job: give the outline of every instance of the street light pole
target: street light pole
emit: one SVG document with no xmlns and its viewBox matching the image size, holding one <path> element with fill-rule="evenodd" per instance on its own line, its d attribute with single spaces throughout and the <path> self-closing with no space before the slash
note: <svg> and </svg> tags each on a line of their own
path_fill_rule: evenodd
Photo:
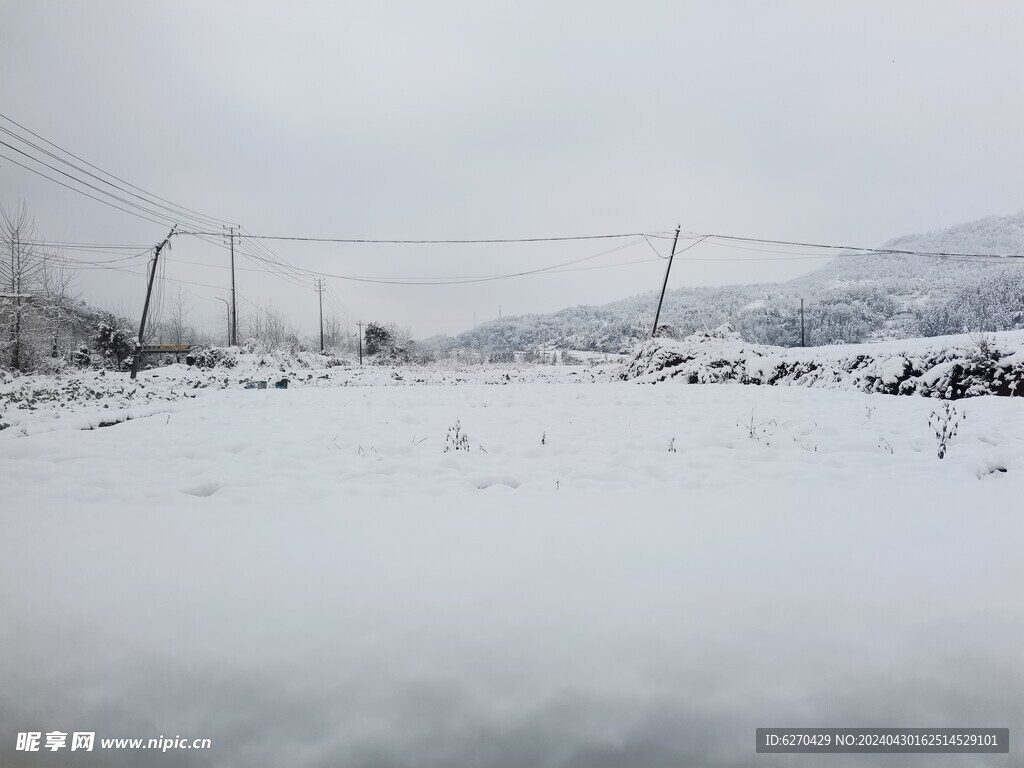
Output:
<svg viewBox="0 0 1024 768">
<path fill-rule="evenodd" d="M 227 346 L 231 346 L 231 336 L 232 324 L 231 307 L 228 301 L 220 297 L 213 297 L 221 301 L 225 304 L 227 315 Z"/>
</svg>

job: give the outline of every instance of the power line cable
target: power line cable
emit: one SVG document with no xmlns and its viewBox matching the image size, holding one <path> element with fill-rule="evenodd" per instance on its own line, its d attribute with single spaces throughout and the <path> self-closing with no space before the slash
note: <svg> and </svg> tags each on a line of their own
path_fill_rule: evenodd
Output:
<svg viewBox="0 0 1024 768">
<path fill-rule="evenodd" d="M 130 250 L 136 250 L 146 247 L 152 247 L 141 244 L 116 244 L 94 243 L 82 243 L 46 240 L 22 240 L 23 243 L 44 247 L 85 250 L 92 249 L 115 250 L 121 249 Z"/>
<path fill-rule="evenodd" d="M 329 304 L 335 311 L 339 315 L 349 323 L 352 324 L 358 323 L 358 316 L 344 304 L 339 297 L 334 294 L 332 286 L 327 283 L 327 296 Z"/>
<path fill-rule="evenodd" d="M 209 226 L 215 222 L 204 217 L 197 217 L 143 196 L 101 177 L 50 151 L 20 136 L 6 128 L 0 125 L 0 132 L 5 134 L 17 141 L 21 142 L 46 156 L 71 168 L 78 172 L 109 186 L 144 203 L 148 206 L 162 209 L 172 214 L 175 218 L 184 220 L 191 225 Z M 4 142 L 0 142 L 32 159 L 36 162 L 43 164 L 58 172 L 63 172 L 26 153 Z M 102 193 L 127 203 L 128 201 L 99 188 L 93 187 Z M 66 173 L 82 184 L 89 184 Z"/>
<path fill-rule="evenodd" d="M 211 222 L 221 224 L 227 224 L 227 222 L 220 219 L 174 203 L 127 181 L 85 160 L 77 155 L 34 132 L 6 115 L 0 113 L 0 118 L 16 126 L 25 132 L 92 168 L 148 196 L 173 206 L 183 211 L 197 215 L 201 219 L 205 219 Z"/>
<path fill-rule="evenodd" d="M 936 251 L 920 251 L 892 248 L 867 248 L 855 246 L 816 243 L 735 236 L 712 233 L 688 233 L 694 236 L 701 236 L 712 239 L 786 246 L 790 246 L 830 250 L 861 252 L 869 254 L 901 255 L 943 257 L 972 257 L 1003 258 L 1007 259 L 1016 258 L 1024 258 L 1024 254 L 1018 253 L 971 253 Z"/>
<path fill-rule="evenodd" d="M 30 167 L 1 153 L 0 154 L 0 159 L 6 160 L 65 188 L 113 208 L 161 226 L 167 226 L 166 222 L 157 220 L 140 214 L 122 207 L 103 199 L 90 194 L 51 177 L 36 169 Z"/>
<path fill-rule="evenodd" d="M 636 245 L 642 242 L 642 238 L 604 251 L 568 261 L 535 269 L 498 275 L 472 276 L 449 278 L 378 278 L 347 276 L 315 270 L 301 269 L 302 273 L 322 277 L 329 277 L 348 281 L 390 285 L 453 285 L 495 281 L 528 275 L 542 273 L 557 269 L 610 254 Z"/>
<path fill-rule="evenodd" d="M 99 193 L 130 206 L 150 215 L 165 218 L 168 225 L 176 223 L 175 219 L 163 214 L 140 205 L 80 179 L 25 152 L 1 140 L 0 146 L 4 146 L 49 169 Z"/>
<path fill-rule="evenodd" d="M 354 238 L 337 238 L 240 234 L 235 237 L 262 240 L 358 244 L 399 244 L 403 245 L 432 244 L 500 244 L 578 241 L 643 237 L 645 233 L 625 233 L 567 236 L 512 238 L 467 239 L 376 239 Z M 216 233 L 183 231 L 178 234 L 191 235 L 210 235 Z"/>
</svg>

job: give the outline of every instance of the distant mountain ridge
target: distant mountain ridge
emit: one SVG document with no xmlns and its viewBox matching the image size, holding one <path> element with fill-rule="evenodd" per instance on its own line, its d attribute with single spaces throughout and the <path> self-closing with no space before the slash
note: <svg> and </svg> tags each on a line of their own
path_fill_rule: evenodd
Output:
<svg viewBox="0 0 1024 768">
<path fill-rule="evenodd" d="M 978 220 L 923 234 L 906 235 L 892 239 L 881 247 L 886 248 L 931 252 L 1002 254 L 1024 254 L 1024 211 L 1013 214 L 989 216 Z"/>
<path fill-rule="evenodd" d="M 794 347 L 800 343 L 800 299 L 804 299 L 806 344 L 819 345 L 968 332 L 1011 330 L 1024 327 L 1024 258 L 999 261 L 975 258 L 843 253 L 812 272 L 782 283 L 671 289 L 666 294 L 661 318 L 669 333 L 678 337 L 729 323 L 749 342 Z M 440 354 L 457 348 L 488 355 L 556 348 L 612 353 L 625 352 L 650 334 L 657 294 L 650 292 L 598 306 L 578 306 L 543 315 L 526 315 L 490 322 L 454 337 L 434 337 L 419 344 Z M 1001 255 L 1024 254 L 1024 212 L 990 217 L 923 234 L 907 235 L 891 239 L 881 247 L 911 251 Z"/>
</svg>

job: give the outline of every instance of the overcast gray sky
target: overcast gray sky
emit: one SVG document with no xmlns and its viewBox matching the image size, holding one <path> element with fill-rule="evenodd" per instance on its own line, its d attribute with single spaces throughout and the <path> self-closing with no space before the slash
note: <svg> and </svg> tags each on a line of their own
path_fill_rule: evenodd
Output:
<svg viewBox="0 0 1024 768">
<path fill-rule="evenodd" d="M 1014 2 L 594 2 L 269 3 L 0 0 L 0 112 L 103 169 L 183 206 L 242 225 L 251 233 L 350 238 L 482 238 L 686 230 L 873 246 L 888 238 L 1024 208 L 1022 121 L 1024 5 Z M 645 241 L 627 240 L 544 245 L 410 247 L 269 242 L 275 254 L 300 267 L 344 276 L 395 277 L 495 275 L 559 264 L 634 242 L 630 247 L 578 264 L 588 267 L 636 261 L 644 263 L 446 287 L 379 285 L 331 278 L 331 310 L 340 299 L 352 317 L 397 323 L 419 335 L 459 331 L 496 316 L 604 302 L 659 287 L 664 268 Z M 42 238 L 72 242 L 153 245 L 169 229 L 93 202 L 0 158 L 0 203 L 26 202 Z M 227 252 L 189 236 L 174 241 L 166 276 L 214 287 L 186 284 L 195 324 L 212 328 L 224 316 Z M 756 254 L 701 245 L 686 254 L 715 260 L 680 263 L 671 286 L 787 279 L 820 263 L 812 260 L 727 261 Z M 239 256 L 240 312 L 268 302 L 310 334 L 317 323 L 312 275 L 286 281 L 261 271 L 265 265 Z M 141 257 L 132 275 L 105 269 L 83 270 L 78 284 L 89 301 L 137 315 L 144 289 Z M 110 255 L 68 251 L 69 258 L 102 260 Z"/>
</svg>

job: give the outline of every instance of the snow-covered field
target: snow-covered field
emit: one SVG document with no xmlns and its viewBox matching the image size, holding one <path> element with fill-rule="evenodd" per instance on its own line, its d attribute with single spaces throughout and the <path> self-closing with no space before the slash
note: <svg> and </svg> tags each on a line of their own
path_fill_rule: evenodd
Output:
<svg viewBox="0 0 1024 768">
<path fill-rule="evenodd" d="M 175 766 L 780 766 L 817 764 L 812 756 L 754 755 L 754 728 L 771 726 L 998 726 L 1024 733 L 1024 514 L 1024 400 L 978 397 L 955 403 L 966 415 L 941 462 L 928 417 L 944 404 L 926 398 L 731 384 L 643 386 L 552 366 L 543 383 L 514 370 L 408 386 L 343 386 L 342 370 L 317 386 L 262 390 L 196 388 L 196 398 L 154 399 L 115 427 L 82 430 L 103 406 L 88 402 L 18 413 L 19 424 L 0 433 L 0 599 L 0 720 L 8 731 L 96 731 L 98 736 L 212 738 L 210 752 L 15 753 L 5 740 L 0 765 Z M 830 766 L 1010 766 L 1013 755 L 828 756 Z M 410 384 L 383 368 L 361 383 Z"/>
<path fill-rule="evenodd" d="M 322 387 L 417 386 L 428 384 L 460 385 L 469 384 L 503 385 L 515 382 L 552 382 L 589 383 L 617 378 L 622 367 L 617 364 L 598 364 L 591 366 L 538 365 L 510 366 L 472 365 L 453 363 L 400 367 L 374 365 L 325 367 L 320 357 L 309 353 L 264 355 L 243 353 L 234 355 L 235 365 L 203 369 L 178 363 L 142 371 L 133 382 L 126 373 L 97 369 L 68 368 L 60 375 L 29 374 L 13 376 L 0 370 L 0 440 L 17 438 L 45 431 L 71 429 L 89 429 L 178 409 L 176 403 L 204 398 L 212 392 L 225 389 L 238 390 L 261 384 L 271 389 L 284 379 L 290 388 Z"/>
</svg>

